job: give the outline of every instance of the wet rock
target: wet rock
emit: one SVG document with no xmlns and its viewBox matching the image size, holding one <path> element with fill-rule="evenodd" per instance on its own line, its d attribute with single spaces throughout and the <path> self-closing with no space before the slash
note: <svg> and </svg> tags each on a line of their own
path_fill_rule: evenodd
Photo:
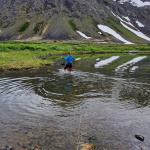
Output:
<svg viewBox="0 0 150 150">
<path fill-rule="evenodd" d="M 60 66 L 60 64 L 56 62 L 53 62 L 53 66 Z"/>
<path fill-rule="evenodd" d="M 65 65 L 65 62 L 62 62 L 61 65 Z"/>
<path fill-rule="evenodd" d="M 141 135 L 135 135 L 136 138 L 141 141 L 144 141 L 144 137 Z"/>
<path fill-rule="evenodd" d="M 138 53 L 138 51 L 136 50 L 133 50 L 129 51 L 129 53 Z"/>
<path fill-rule="evenodd" d="M 9 69 L 6 70 L 8 71 L 18 71 L 20 69 L 11 68 Z"/>
</svg>

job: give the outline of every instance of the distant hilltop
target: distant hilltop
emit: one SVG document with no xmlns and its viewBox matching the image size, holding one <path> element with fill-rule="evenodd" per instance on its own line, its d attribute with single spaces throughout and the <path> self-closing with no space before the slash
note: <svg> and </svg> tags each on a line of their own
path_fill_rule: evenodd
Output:
<svg viewBox="0 0 150 150">
<path fill-rule="evenodd" d="M 0 40 L 30 40 L 34 41 L 45 40 L 80 40 L 95 41 L 105 43 L 122 43 L 126 44 L 141 43 L 150 43 L 150 1 L 146 0 L 31 0 L 0 0 Z"/>
</svg>

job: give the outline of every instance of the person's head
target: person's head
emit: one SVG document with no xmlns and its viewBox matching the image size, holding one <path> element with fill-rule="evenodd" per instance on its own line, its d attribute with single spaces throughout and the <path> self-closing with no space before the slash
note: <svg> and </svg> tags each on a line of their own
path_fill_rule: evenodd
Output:
<svg viewBox="0 0 150 150">
<path fill-rule="evenodd" d="M 71 53 L 69 51 L 68 54 L 69 55 L 71 56 Z"/>
</svg>

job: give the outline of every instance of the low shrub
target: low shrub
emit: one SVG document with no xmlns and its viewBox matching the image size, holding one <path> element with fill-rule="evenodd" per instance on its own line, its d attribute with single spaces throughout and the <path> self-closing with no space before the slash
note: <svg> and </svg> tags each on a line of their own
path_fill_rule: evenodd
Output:
<svg viewBox="0 0 150 150">
<path fill-rule="evenodd" d="M 22 32 L 26 31 L 30 24 L 28 23 L 30 22 L 26 22 L 20 26 L 18 30 L 18 32 Z"/>
<path fill-rule="evenodd" d="M 71 26 L 74 31 L 78 30 L 77 29 L 77 28 L 73 21 L 72 20 L 68 20 L 69 25 Z"/>
<path fill-rule="evenodd" d="M 39 22 L 41 23 L 37 23 L 34 28 L 33 30 L 35 35 L 36 34 L 37 34 L 42 27 L 43 26 L 43 22 Z"/>
</svg>

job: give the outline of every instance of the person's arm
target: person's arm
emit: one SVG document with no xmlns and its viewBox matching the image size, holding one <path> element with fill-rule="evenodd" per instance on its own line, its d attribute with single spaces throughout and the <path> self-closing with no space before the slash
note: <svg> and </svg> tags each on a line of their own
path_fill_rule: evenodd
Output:
<svg viewBox="0 0 150 150">
<path fill-rule="evenodd" d="M 73 60 L 75 60 L 75 59 L 72 55 Z"/>
<path fill-rule="evenodd" d="M 68 56 L 65 58 L 62 57 L 63 60 L 68 60 Z"/>
</svg>

